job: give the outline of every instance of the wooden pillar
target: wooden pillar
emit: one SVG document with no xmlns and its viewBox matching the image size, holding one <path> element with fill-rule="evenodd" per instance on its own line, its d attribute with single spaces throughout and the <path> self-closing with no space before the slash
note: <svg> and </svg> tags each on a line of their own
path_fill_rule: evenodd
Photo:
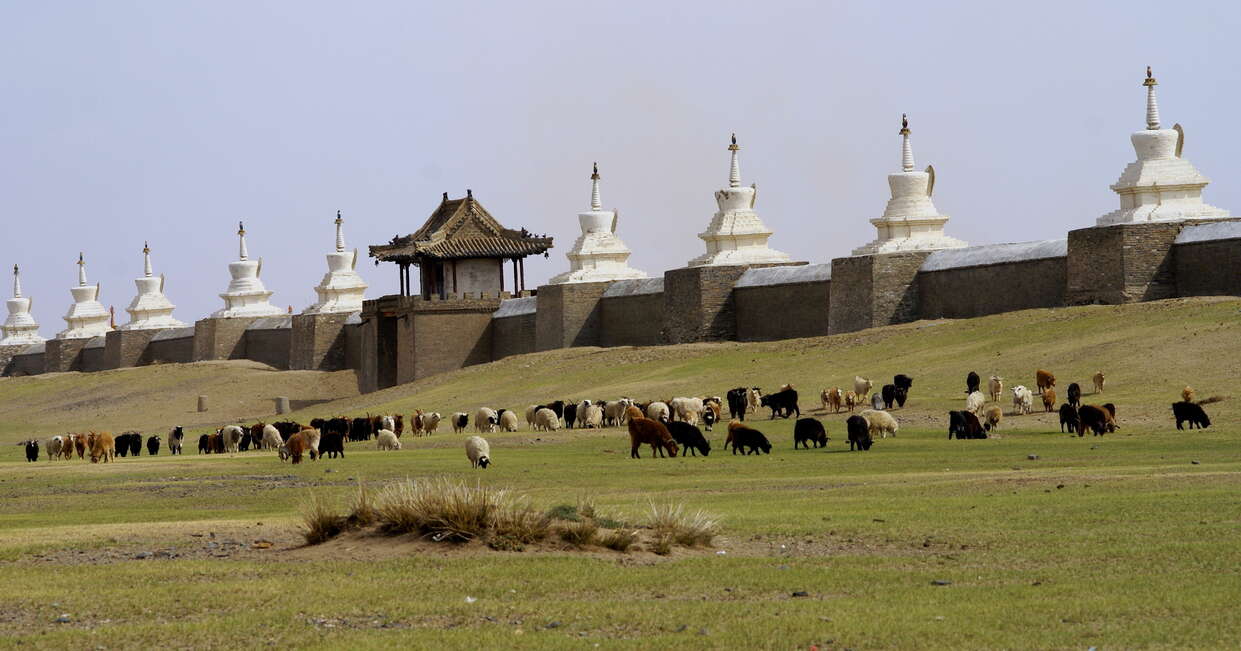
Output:
<svg viewBox="0 0 1241 651">
<path fill-rule="evenodd" d="M 524 278 L 524 258 L 518 260 L 518 264 L 520 271 L 520 291 L 525 291 L 526 288 Z"/>
<path fill-rule="evenodd" d="M 405 275 L 405 263 L 398 263 L 398 277 L 399 287 L 398 294 L 401 296 L 406 296 Z"/>
<path fill-rule="evenodd" d="M 458 284 L 457 267 L 457 261 L 454 259 L 452 262 L 452 272 L 453 288 L 453 292 L 460 295 Z"/>
<path fill-rule="evenodd" d="M 503 266 L 503 257 L 498 260 L 499 267 L 500 289 L 501 292 L 505 291 L 505 276 Z"/>
</svg>

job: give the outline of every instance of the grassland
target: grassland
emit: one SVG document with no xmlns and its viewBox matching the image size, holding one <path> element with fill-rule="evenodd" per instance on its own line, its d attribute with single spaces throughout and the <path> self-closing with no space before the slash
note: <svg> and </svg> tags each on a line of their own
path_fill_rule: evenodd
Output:
<svg viewBox="0 0 1241 651">
<path fill-rule="evenodd" d="M 773 455 L 631 460 L 623 430 L 492 435 L 494 466 L 471 472 L 456 434 L 411 440 L 396 454 L 353 445 L 345 458 L 291 467 L 264 453 L 127 459 L 103 467 L 77 461 L 25 464 L 18 445 L 0 447 L 0 645 L 48 647 L 391 647 L 714 648 L 1055 647 L 1232 647 L 1241 636 L 1241 441 L 1241 399 L 1209 405 L 1214 426 L 1206 431 L 1176 432 L 1167 407 L 1188 383 L 1202 395 L 1233 395 L 1241 360 L 1241 301 L 1199 299 L 1128 306 L 1033 311 L 958 322 L 923 322 L 835 337 L 760 344 L 717 344 L 645 349 L 578 349 L 521 356 L 365 396 L 354 395 L 349 374 L 294 374 L 198 365 L 0 381 L 0 442 L 92 426 L 116 430 L 192 423 L 194 395 L 228 390 L 240 402 L 223 420 L 267 418 L 271 395 L 287 395 L 310 406 L 294 416 L 432 409 L 446 413 L 486 405 L 514 408 L 551 398 L 658 397 L 791 382 L 801 390 L 803 411 L 818 406 L 817 389 L 849 382 L 855 373 L 878 379 L 903 371 L 916 379 L 899 435 L 862 454 L 846 452 L 841 416 L 821 414 L 833 439 L 826 450 L 792 451 L 791 422 L 755 419 L 776 445 Z M 651 501 L 676 501 L 720 515 L 724 530 L 711 549 L 678 549 L 668 556 L 549 544 L 519 552 L 494 552 L 479 544 L 446 546 L 404 537 L 349 535 L 317 547 L 300 546 L 298 513 L 311 491 L 343 505 L 358 484 L 444 475 L 518 491 L 546 509 L 588 495 L 611 517 L 640 524 Z M 1060 435 L 1053 415 L 1007 416 L 997 439 L 946 442 L 944 410 L 959 406 L 968 369 L 1029 385 L 1039 367 L 1055 371 L 1061 388 L 1103 369 L 1109 377 L 1106 394 L 1085 401 L 1116 403 L 1122 430 L 1102 438 Z M 110 397 L 96 414 L 60 408 L 87 391 Z"/>
</svg>

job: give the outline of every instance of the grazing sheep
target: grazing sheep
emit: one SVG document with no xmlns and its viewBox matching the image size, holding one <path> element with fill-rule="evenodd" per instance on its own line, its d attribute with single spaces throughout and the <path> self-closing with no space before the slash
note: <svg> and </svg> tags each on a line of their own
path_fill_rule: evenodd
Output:
<svg viewBox="0 0 1241 651">
<path fill-rule="evenodd" d="M 1076 383 L 1071 383 L 1067 389 L 1067 399 L 1069 404 L 1076 408 L 1081 405 L 1081 393 L 1080 386 Z"/>
<path fill-rule="evenodd" d="M 623 398 L 616 401 L 609 401 L 604 404 L 604 421 L 607 426 L 618 426 L 626 424 L 628 416 L 628 408 L 633 405 L 633 401 L 627 398 Z"/>
<path fill-rule="evenodd" d="M 432 435 L 437 433 L 437 430 L 442 418 L 440 412 L 431 412 L 423 415 L 423 428 L 425 435 Z"/>
<path fill-rule="evenodd" d="M 1002 378 L 996 375 L 991 375 L 988 382 L 990 400 L 998 402 L 1003 391 L 1003 383 Z"/>
<path fill-rule="evenodd" d="M 844 402 L 849 412 L 853 412 L 859 401 L 857 394 L 853 391 L 846 391 L 844 397 Z"/>
<path fill-rule="evenodd" d="M 46 441 L 44 446 L 48 461 L 56 460 L 60 457 L 65 440 L 62 436 L 53 436 Z"/>
<path fill-rule="evenodd" d="M 797 391 L 791 388 L 787 388 L 775 393 L 763 396 L 759 399 L 762 406 L 770 408 L 772 413 L 770 418 L 773 419 L 778 415 L 786 419 L 795 414 L 800 417 L 800 410 L 798 404 L 798 395 Z"/>
<path fill-rule="evenodd" d="M 854 381 L 854 388 L 853 388 L 855 395 L 863 398 L 870 394 L 873 385 L 871 380 L 859 376 L 855 376 Z"/>
<path fill-rule="evenodd" d="M 1093 379 L 1094 393 L 1102 393 L 1104 390 L 1105 382 L 1106 378 L 1103 372 L 1099 371 L 1094 374 Z"/>
<path fill-rule="evenodd" d="M 1003 418 L 1003 412 L 1001 407 L 997 405 L 993 405 L 984 410 L 984 427 L 988 432 L 997 429 Z"/>
<path fill-rule="evenodd" d="M 860 415 L 852 415 L 846 421 L 847 434 L 850 448 L 852 452 L 855 448 L 859 451 L 869 450 L 873 444 L 873 440 L 870 434 L 870 426 L 868 421 Z"/>
<path fill-rule="evenodd" d="M 1115 427 L 1113 418 L 1109 411 L 1101 407 L 1093 405 L 1084 405 L 1078 412 L 1079 419 L 1077 431 L 1079 437 L 1084 436 L 1086 429 L 1090 429 L 1095 436 L 1101 436 L 1106 432 L 1114 431 Z"/>
<path fill-rule="evenodd" d="M 1012 388 L 1014 409 L 1016 414 L 1029 414 L 1032 412 L 1033 398 L 1033 393 L 1022 384 Z"/>
<path fill-rule="evenodd" d="M 661 401 L 656 401 L 649 404 L 646 409 L 646 417 L 658 421 L 667 423 L 670 419 L 670 410 L 667 404 Z"/>
<path fill-rule="evenodd" d="M 603 411 L 599 404 L 591 404 L 586 407 L 585 415 L 582 419 L 582 427 L 589 428 L 598 429 L 602 427 L 603 417 Z"/>
<path fill-rule="evenodd" d="M 892 415 L 887 412 L 879 410 L 864 410 L 859 414 L 868 421 L 870 429 L 870 433 L 873 439 L 878 432 L 881 438 L 886 438 L 889 433 L 895 437 L 899 428 L 899 422 Z"/>
<path fill-rule="evenodd" d="M 1210 427 L 1210 420 L 1201 406 L 1187 400 L 1172 404 L 1172 408 L 1176 422 L 1176 426 L 1178 430 L 1182 430 L 1184 421 L 1188 421 L 1190 431 L 1196 427 L 1201 429 Z"/>
<path fill-rule="evenodd" d="M 451 421 L 454 433 L 462 433 L 468 425 L 468 414 L 461 412 L 456 412 L 451 416 Z"/>
<path fill-rule="evenodd" d="M 528 425 L 533 428 L 534 424 L 534 420 L 535 414 L 541 406 L 538 405 L 531 405 L 526 408 L 525 413 L 525 419 Z"/>
<path fill-rule="evenodd" d="M 824 411 L 829 408 L 835 413 L 839 413 L 844 403 L 844 396 L 841 390 L 837 386 L 823 392 Z"/>
<path fill-rule="evenodd" d="M 812 418 L 803 418 L 796 421 L 794 428 L 794 437 L 795 449 L 798 449 L 799 445 L 809 449 L 812 442 L 815 448 L 823 447 L 827 446 L 828 438 L 826 431 L 823 425 L 819 420 Z"/>
<path fill-rule="evenodd" d="M 1055 390 L 1049 387 L 1043 390 L 1041 396 L 1045 411 L 1050 413 L 1055 411 L 1055 405 L 1057 397 Z"/>
<path fill-rule="evenodd" d="M 535 431 L 555 431 L 559 429 L 560 425 L 559 419 L 552 409 L 544 407 L 536 411 L 534 421 L 533 427 Z"/>
<path fill-rule="evenodd" d="M 218 432 L 220 435 L 225 452 L 235 453 L 239 451 L 239 444 L 245 432 L 241 427 L 234 425 L 222 427 Z"/>
<path fill-rule="evenodd" d="M 1055 377 L 1052 373 L 1045 370 L 1040 369 L 1036 371 L 1036 389 L 1040 392 L 1047 388 L 1053 388 L 1055 385 Z"/>
<path fill-rule="evenodd" d="M 386 430 L 378 431 L 377 440 L 377 449 L 383 451 L 400 451 L 402 446 L 394 431 Z"/>
<path fill-rule="evenodd" d="M 975 415 L 980 414 L 986 402 L 986 398 L 982 392 L 978 391 L 974 391 L 967 396 L 965 410 Z"/>
<path fill-rule="evenodd" d="M 967 374 L 967 388 L 966 393 L 971 394 L 979 390 L 981 379 L 979 375 L 976 372 L 972 371 Z"/>
<path fill-rule="evenodd" d="M 665 449 L 670 457 L 676 457 L 679 449 L 675 441 L 666 426 L 662 423 L 641 416 L 641 411 L 631 406 L 633 412 L 625 415 L 631 440 L 631 458 L 640 458 L 639 449 L 642 444 L 649 444 L 652 448 L 652 456 L 664 456 Z"/>
<path fill-rule="evenodd" d="M 731 445 L 734 456 L 739 449 L 743 451 L 743 455 L 759 454 L 763 453 L 770 454 L 772 446 L 763 433 L 734 420 L 729 425 L 725 446 Z"/>
<path fill-rule="evenodd" d="M 474 419 L 476 431 L 480 433 L 494 433 L 498 424 L 498 415 L 494 410 L 486 407 L 481 407 L 477 409 Z"/>
<path fill-rule="evenodd" d="M 698 398 L 679 397 L 672 400 L 669 406 L 674 419 L 694 425 L 699 423 L 701 415 L 705 408 L 702 400 Z"/>
<path fill-rule="evenodd" d="M 114 439 L 112 435 L 106 432 L 97 434 L 92 432 L 89 442 L 90 446 L 91 462 L 93 463 L 114 461 L 116 452 Z"/>
<path fill-rule="evenodd" d="M 472 468 L 479 469 L 477 468 L 487 469 L 491 463 L 489 444 L 484 438 L 477 436 L 472 436 L 466 439 L 465 444 L 467 459 L 471 462 Z"/>
<path fill-rule="evenodd" d="M 505 410 L 500 416 L 500 420 L 499 427 L 501 431 L 508 432 L 516 432 L 519 428 L 519 422 L 516 413 L 510 410 Z"/>
<path fill-rule="evenodd" d="M 157 456 L 161 445 L 161 438 L 157 435 L 153 435 L 148 438 L 146 442 L 147 449 L 150 456 Z"/>
<path fill-rule="evenodd" d="M 708 456 L 711 448 L 710 444 L 705 438 L 701 430 L 697 427 L 689 423 L 678 421 L 671 421 L 664 424 L 675 442 L 683 448 L 682 456 L 688 453 L 696 457 L 699 452 L 704 456 Z"/>
<path fill-rule="evenodd" d="M 281 447 L 284 442 L 277 428 L 273 425 L 268 424 L 263 427 L 262 434 L 262 443 L 264 448 L 271 449 L 277 449 Z"/>
<path fill-rule="evenodd" d="M 1181 393 L 1183 402 L 1194 402 L 1195 394 L 1195 390 L 1189 386 L 1185 386 Z"/>
<path fill-rule="evenodd" d="M 1068 433 L 1074 433 L 1078 428 L 1080 422 L 1077 407 L 1064 402 L 1059 409 L 1059 419 L 1061 433 L 1065 432 L 1067 427 Z"/>
</svg>

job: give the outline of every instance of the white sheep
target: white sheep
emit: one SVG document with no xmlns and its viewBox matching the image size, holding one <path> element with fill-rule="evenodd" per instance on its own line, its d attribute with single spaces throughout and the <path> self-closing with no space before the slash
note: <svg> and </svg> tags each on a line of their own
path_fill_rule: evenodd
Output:
<svg viewBox="0 0 1241 651">
<path fill-rule="evenodd" d="M 855 376 L 854 381 L 854 393 L 858 396 L 863 399 L 870 394 L 873 384 L 871 380 L 859 376 Z"/>
<path fill-rule="evenodd" d="M 393 417 L 389 416 L 382 416 L 380 420 L 380 429 L 382 430 L 395 431 L 395 421 Z"/>
<path fill-rule="evenodd" d="M 244 434 L 244 430 L 240 426 L 234 425 L 229 425 L 221 429 L 219 433 L 222 438 L 226 452 L 235 453 L 239 452 L 239 446 Z"/>
<path fill-rule="evenodd" d="M 864 418 L 865 418 L 869 426 L 869 431 L 873 439 L 878 432 L 881 438 L 885 438 L 890 433 L 895 437 L 899 427 L 899 421 L 888 412 L 868 409 L 859 413 Z"/>
<path fill-rule="evenodd" d="M 49 461 L 56 459 L 60 456 L 63 447 L 65 443 L 65 439 L 61 436 L 53 436 L 45 442 L 44 446 Z"/>
<path fill-rule="evenodd" d="M 1003 383 L 1002 378 L 996 375 L 991 375 L 989 381 L 989 389 L 990 399 L 993 401 L 999 401 L 1001 395 L 1003 391 Z"/>
<path fill-rule="evenodd" d="M 494 410 L 486 407 L 481 407 L 476 411 L 475 418 L 475 428 L 477 432 L 484 433 L 494 433 L 498 423 L 498 416 Z"/>
<path fill-rule="evenodd" d="M 700 420 L 704 407 L 703 401 L 698 398 L 693 398 L 681 397 L 673 399 L 669 406 L 675 419 L 696 426 Z"/>
<path fill-rule="evenodd" d="M 306 428 L 300 433 L 304 435 L 307 445 L 307 449 L 312 459 L 320 458 L 319 446 L 321 437 L 320 430 L 313 428 Z"/>
<path fill-rule="evenodd" d="M 597 429 L 602 426 L 603 416 L 603 409 L 597 404 L 593 404 L 588 406 L 582 419 L 583 427 L 588 428 L 593 428 Z"/>
<path fill-rule="evenodd" d="M 264 448 L 274 449 L 278 450 L 284 443 L 283 439 L 277 429 L 272 424 L 267 424 L 263 427 L 262 436 L 262 444 Z"/>
<path fill-rule="evenodd" d="M 462 433 L 466 428 L 468 424 L 468 415 L 464 412 L 456 412 L 451 416 L 451 421 L 454 433 Z"/>
<path fill-rule="evenodd" d="M 436 412 L 430 412 L 432 413 L 422 415 L 422 422 L 424 431 L 426 435 L 435 434 L 442 418 L 440 413 Z"/>
<path fill-rule="evenodd" d="M 985 409 L 985 419 L 984 426 L 987 431 L 990 431 L 998 429 L 1003 416 L 1003 412 L 1001 407 L 997 405 L 993 405 Z"/>
<path fill-rule="evenodd" d="M 665 422 L 669 420 L 670 410 L 668 405 L 661 401 L 656 401 L 647 406 L 647 417 L 652 420 L 661 421 Z"/>
<path fill-rule="evenodd" d="M 538 411 L 539 407 L 538 405 L 531 405 L 527 407 L 525 414 L 525 418 L 527 425 L 533 427 L 535 420 L 535 413 Z"/>
<path fill-rule="evenodd" d="M 761 391 L 756 388 L 751 388 L 746 390 L 746 408 L 748 413 L 752 413 L 757 411 L 761 405 Z"/>
<path fill-rule="evenodd" d="M 627 424 L 627 408 L 633 404 L 631 399 L 623 398 L 618 401 L 608 401 L 604 407 L 604 412 L 605 422 L 610 426 L 618 426 Z"/>
<path fill-rule="evenodd" d="M 537 431 L 554 431 L 559 430 L 560 422 L 554 411 L 549 408 L 541 408 L 535 413 L 534 422 L 534 429 Z"/>
<path fill-rule="evenodd" d="M 384 451 L 392 451 L 401 450 L 401 444 L 393 431 L 386 429 L 382 429 L 378 432 L 377 439 L 377 449 Z"/>
<path fill-rule="evenodd" d="M 466 440 L 465 445 L 467 456 L 471 463 L 473 468 L 487 468 L 491 462 L 490 457 L 489 443 L 484 438 L 477 436 L 471 436 Z"/>
<path fill-rule="evenodd" d="M 516 412 L 509 410 L 505 410 L 500 416 L 499 427 L 501 431 L 510 432 L 516 432 L 519 428 L 519 423 Z"/>
<path fill-rule="evenodd" d="M 1012 388 L 1013 398 L 1013 404 L 1015 412 L 1019 414 L 1031 414 L 1033 403 L 1033 395 L 1031 391 L 1022 384 Z"/>
<path fill-rule="evenodd" d="M 986 397 L 981 391 L 974 391 L 967 396 L 965 410 L 970 412 L 977 416 L 981 415 L 981 411 L 985 405 Z"/>
</svg>

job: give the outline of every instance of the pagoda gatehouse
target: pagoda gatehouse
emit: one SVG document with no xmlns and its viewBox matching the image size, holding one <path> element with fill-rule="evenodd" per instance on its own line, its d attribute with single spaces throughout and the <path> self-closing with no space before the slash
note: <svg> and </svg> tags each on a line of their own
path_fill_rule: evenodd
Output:
<svg viewBox="0 0 1241 651">
<path fill-rule="evenodd" d="M 505 228 L 468 191 L 465 198 L 450 200 L 445 192 L 441 203 L 426 222 L 413 234 L 395 237 L 387 244 L 369 246 L 369 254 L 377 260 L 398 264 L 400 296 L 416 295 L 411 289 L 410 265 L 419 267 L 420 290 L 417 294 L 428 300 L 433 296 L 444 299 L 452 295 L 460 297 L 466 294 L 495 296 L 504 291 L 519 292 L 525 289 L 524 258 L 531 255 L 543 254 L 554 245 L 551 237 L 533 235 L 524 229 L 516 230 Z M 512 284 L 506 284 L 505 262 L 512 263 Z"/>
</svg>

